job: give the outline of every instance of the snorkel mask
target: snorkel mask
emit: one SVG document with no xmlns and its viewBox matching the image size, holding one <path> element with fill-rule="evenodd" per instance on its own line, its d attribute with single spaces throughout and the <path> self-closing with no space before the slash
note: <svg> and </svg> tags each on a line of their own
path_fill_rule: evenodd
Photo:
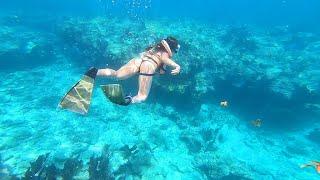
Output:
<svg viewBox="0 0 320 180">
<path fill-rule="evenodd" d="M 164 46 L 166 50 L 169 54 L 171 56 L 174 54 L 171 52 L 177 53 L 179 51 L 180 47 L 179 42 L 178 44 L 178 40 L 172 37 L 167 37 L 167 38 L 162 40 L 161 42 L 163 46 Z"/>
</svg>

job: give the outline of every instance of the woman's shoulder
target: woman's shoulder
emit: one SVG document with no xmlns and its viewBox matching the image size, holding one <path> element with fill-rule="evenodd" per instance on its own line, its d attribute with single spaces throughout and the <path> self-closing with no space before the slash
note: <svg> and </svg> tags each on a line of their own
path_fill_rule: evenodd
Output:
<svg viewBox="0 0 320 180">
<path fill-rule="evenodd" d="M 166 59 L 170 58 L 169 54 L 166 52 L 161 52 L 161 55 L 160 56 L 162 60 L 165 59 Z"/>
</svg>

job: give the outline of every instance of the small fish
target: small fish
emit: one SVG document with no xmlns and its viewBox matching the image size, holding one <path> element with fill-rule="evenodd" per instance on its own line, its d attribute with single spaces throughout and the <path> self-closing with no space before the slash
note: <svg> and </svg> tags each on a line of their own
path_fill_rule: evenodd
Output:
<svg viewBox="0 0 320 180">
<path fill-rule="evenodd" d="M 228 101 L 224 100 L 225 101 L 221 101 L 220 104 L 221 107 L 228 107 Z"/>
<path fill-rule="evenodd" d="M 251 121 L 251 124 L 256 127 L 261 127 L 262 123 L 262 120 L 261 119 L 258 119 Z"/>
</svg>

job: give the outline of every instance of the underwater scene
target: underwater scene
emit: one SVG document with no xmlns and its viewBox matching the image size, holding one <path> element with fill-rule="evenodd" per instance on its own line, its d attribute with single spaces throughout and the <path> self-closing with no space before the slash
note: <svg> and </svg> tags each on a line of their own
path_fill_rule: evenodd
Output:
<svg viewBox="0 0 320 180">
<path fill-rule="evenodd" d="M 163 180 L 304 180 L 320 179 L 320 1 L 316 0 L 223 0 L 64 0 L 0 0 L 0 180 L 22 179 L 29 180 L 52 180 L 56 179 L 71 180 L 121 180 Z"/>
</svg>

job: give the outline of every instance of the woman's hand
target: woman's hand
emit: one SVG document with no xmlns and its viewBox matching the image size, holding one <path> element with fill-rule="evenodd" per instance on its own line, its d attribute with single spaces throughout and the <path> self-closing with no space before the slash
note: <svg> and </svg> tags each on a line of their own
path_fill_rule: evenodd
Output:
<svg viewBox="0 0 320 180">
<path fill-rule="evenodd" d="M 180 73 L 180 66 L 176 66 L 175 69 L 174 68 L 171 72 L 172 75 L 176 75 Z"/>
<path fill-rule="evenodd" d="M 173 75 L 176 75 L 180 73 L 180 66 L 171 59 L 169 58 L 166 58 L 162 59 L 162 60 L 165 65 L 175 68 L 171 71 L 172 76 Z"/>
</svg>

